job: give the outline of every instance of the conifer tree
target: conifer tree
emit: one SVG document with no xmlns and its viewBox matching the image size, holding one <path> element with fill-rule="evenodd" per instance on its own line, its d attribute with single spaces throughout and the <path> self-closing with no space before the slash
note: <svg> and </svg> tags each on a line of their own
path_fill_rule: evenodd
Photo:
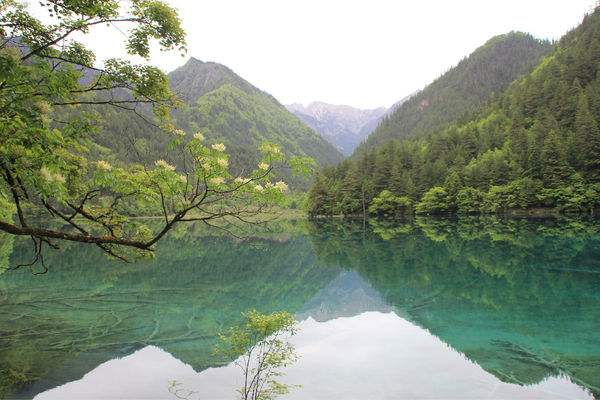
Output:
<svg viewBox="0 0 600 400">
<path fill-rule="evenodd" d="M 549 187 L 555 187 L 567 181 L 570 176 L 573 172 L 567 161 L 564 141 L 559 137 L 555 130 L 551 130 L 546 136 L 541 154 L 543 179 L 544 184 Z"/>
<path fill-rule="evenodd" d="M 449 204 L 449 209 L 455 209 L 456 205 L 457 197 L 458 193 L 462 187 L 462 183 L 459 175 L 456 171 L 452 171 L 446 178 L 443 186 L 446 191 L 447 195 L 447 200 Z"/>
<path fill-rule="evenodd" d="M 583 170 L 586 177 L 594 182 L 600 180 L 600 131 L 596 120 L 590 111 L 587 96 L 584 91 L 580 94 L 575 123 L 575 135 L 574 139 L 578 152 L 579 156 L 576 161 L 579 168 Z"/>
</svg>

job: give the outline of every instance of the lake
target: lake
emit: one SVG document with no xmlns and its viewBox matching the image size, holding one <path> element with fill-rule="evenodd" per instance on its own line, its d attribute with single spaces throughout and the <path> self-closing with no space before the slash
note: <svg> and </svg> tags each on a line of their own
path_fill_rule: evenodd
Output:
<svg viewBox="0 0 600 400">
<path fill-rule="evenodd" d="M 239 370 L 213 353 L 218 334 L 242 321 L 241 313 L 254 308 L 262 312 L 285 310 L 295 314 L 300 331 L 292 340 L 301 359 L 286 370 L 284 381 L 300 385 L 286 399 L 466 399 L 591 399 L 600 397 L 600 219 L 508 219 L 482 217 L 454 219 L 418 219 L 402 222 L 364 221 L 286 221 L 254 233 L 244 242 L 193 225 L 180 228 L 161 242 L 155 258 L 126 264 L 110 260 L 91 246 L 71 244 L 46 254 L 47 274 L 34 276 L 27 268 L 0 274 L 0 399 L 177 399 L 168 389 L 172 381 L 191 393 L 189 399 L 233 399 L 242 379 Z M 0 238 L 0 263 L 12 265 L 28 257 L 29 243 L 4 237 Z"/>
</svg>

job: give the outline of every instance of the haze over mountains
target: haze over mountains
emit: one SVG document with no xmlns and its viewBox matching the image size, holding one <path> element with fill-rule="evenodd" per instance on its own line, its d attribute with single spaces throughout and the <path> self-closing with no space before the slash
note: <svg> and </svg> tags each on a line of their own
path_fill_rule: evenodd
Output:
<svg viewBox="0 0 600 400">
<path fill-rule="evenodd" d="M 208 141 L 223 142 L 231 153 L 232 168 L 238 171 L 251 169 L 259 158 L 258 147 L 262 141 L 271 141 L 279 144 L 289 156 L 312 156 L 320 167 L 335 164 L 351 154 L 364 141 L 369 146 L 395 136 L 415 133 L 457 118 L 469 112 L 531 67 L 550 49 L 550 44 L 539 42 L 529 35 L 512 33 L 495 38 L 423 90 L 405 97 L 388 109 L 383 107 L 365 110 L 345 105 L 334 105 L 316 101 L 306 106 L 297 103 L 283 106 L 271 95 L 257 88 L 224 65 L 212 62 L 204 62 L 192 57 L 186 63 L 169 74 L 171 88 L 185 104 L 174 113 L 176 124 L 189 135 L 201 130 Z M 127 159 L 131 152 L 123 134 L 127 131 L 142 142 L 142 147 L 148 150 L 148 159 L 163 158 L 166 142 L 138 121 L 125 120 L 113 115 L 106 127 L 107 134 L 99 143 L 118 154 L 120 159 Z"/>
<path fill-rule="evenodd" d="M 346 105 L 335 105 L 317 101 L 311 103 L 306 106 L 296 103 L 285 105 L 287 109 L 294 114 L 305 124 L 321 135 L 325 139 L 332 144 L 346 156 L 351 155 L 358 145 L 368 137 L 378 126 L 383 119 L 392 113 L 409 99 L 417 93 L 413 93 L 398 101 L 389 108 L 381 107 L 374 109 L 360 109 Z"/>
<path fill-rule="evenodd" d="M 404 97 L 388 109 L 380 108 L 369 110 L 361 110 L 349 106 L 333 105 L 321 102 L 314 102 L 306 106 L 296 103 L 285 106 L 305 123 L 339 149 L 344 155 L 349 156 L 365 140 L 364 148 L 371 148 L 392 139 L 427 133 L 473 113 L 487 101 L 504 91 L 511 82 L 531 70 L 553 47 L 548 41 L 541 41 L 528 34 L 519 32 L 513 32 L 494 37 L 422 90 Z"/>
<path fill-rule="evenodd" d="M 329 142 L 335 146 L 346 156 L 350 155 L 359 143 L 363 141 L 377 126 L 382 118 L 386 114 L 387 109 L 383 107 L 374 109 L 364 110 L 345 105 L 334 105 L 321 102 L 313 102 L 306 106 L 298 103 L 286 105 L 286 108 L 293 113 L 304 123 L 317 132 Z"/>
</svg>

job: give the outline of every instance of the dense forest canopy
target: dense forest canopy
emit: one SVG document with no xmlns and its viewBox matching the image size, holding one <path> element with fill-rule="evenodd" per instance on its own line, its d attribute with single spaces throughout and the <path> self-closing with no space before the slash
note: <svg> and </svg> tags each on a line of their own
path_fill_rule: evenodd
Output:
<svg viewBox="0 0 600 400">
<path fill-rule="evenodd" d="M 401 138 L 404 134 L 401 128 L 390 127 L 389 132 L 399 138 L 374 148 L 364 149 L 336 167 L 323 170 L 318 176 L 310 194 L 310 213 L 315 214 L 353 214 L 366 212 L 368 208 L 375 214 L 397 215 L 414 209 L 418 213 L 464 213 L 497 212 L 518 208 L 549 207 L 567 211 L 585 211 L 600 206 L 600 131 L 598 123 L 600 116 L 600 10 L 585 17 L 580 26 L 567 34 L 557 43 L 554 50 L 533 71 L 512 83 L 507 90 L 490 104 L 484 105 L 471 119 L 455 121 L 442 128 L 432 129 L 417 136 Z"/>
</svg>

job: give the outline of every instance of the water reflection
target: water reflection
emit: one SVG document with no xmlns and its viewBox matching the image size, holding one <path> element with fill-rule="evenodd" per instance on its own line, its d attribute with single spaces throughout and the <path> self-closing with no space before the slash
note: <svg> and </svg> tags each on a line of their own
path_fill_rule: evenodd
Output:
<svg viewBox="0 0 600 400">
<path fill-rule="evenodd" d="M 237 322 L 241 311 L 251 308 L 267 311 L 286 309 L 304 320 L 298 344 L 303 359 L 289 371 L 290 381 L 305 386 L 295 398 L 351 398 L 447 397 L 546 398 L 583 398 L 600 395 L 600 232 L 597 221 L 550 220 L 538 221 L 483 219 L 452 221 L 423 219 L 403 224 L 372 223 L 365 232 L 362 223 L 320 223 L 286 227 L 287 233 L 243 243 L 184 231 L 162 243 L 157 260 L 133 265 L 113 264 L 89 247 L 74 246 L 53 256 L 51 273 L 35 278 L 25 272 L 9 272 L 0 276 L 0 393 L 11 398 L 74 394 L 74 399 L 103 386 L 100 381 L 112 379 L 116 397 L 142 397 L 168 388 L 168 381 L 179 377 L 208 398 L 231 398 L 232 376 L 228 367 L 216 368 L 232 360 L 216 360 L 211 351 L 217 332 Z M 114 379 L 120 368 L 128 368 L 127 380 Z M 24 250 L 17 242 L 13 260 Z"/>
<path fill-rule="evenodd" d="M 321 258 L 356 270 L 404 317 L 425 328 L 501 380 L 524 385 L 537 383 L 548 377 L 564 375 L 598 395 L 600 391 L 600 336 L 596 334 L 600 327 L 600 238 L 597 221 L 536 221 L 520 220 L 500 221 L 494 218 L 460 220 L 417 220 L 409 233 L 391 234 L 384 240 L 364 236 L 352 223 L 344 227 L 324 225 L 315 230 L 317 238 L 314 242 Z M 335 242 L 344 243 L 343 249 L 319 238 L 337 236 Z"/>
<path fill-rule="evenodd" d="M 590 399 L 591 395 L 564 377 L 550 378 L 529 387 L 500 382 L 492 375 L 450 348 L 432 334 L 392 313 L 367 312 L 350 318 L 338 318 L 322 323 L 309 319 L 300 323 L 300 334 L 293 339 L 302 357 L 299 362 L 287 371 L 286 381 L 303 383 L 302 387 L 292 392 L 287 399 L 437 399 L 441 398 L 500 399 Z M 117 398 L 169 398 L 168 381 L 175 378 L 183 387 L 194 392 L 190 399 L 234 399 L 236 387 L 242 384 L 238 368 L 232 365 L 219 368 L 211 368 L 198 373 L 190 367 L 157 347 L 147 347 L 130 356 L 103 364 L 79 380 L 41 394 L 35 399 L 46 400 Z"/>
</svg>

